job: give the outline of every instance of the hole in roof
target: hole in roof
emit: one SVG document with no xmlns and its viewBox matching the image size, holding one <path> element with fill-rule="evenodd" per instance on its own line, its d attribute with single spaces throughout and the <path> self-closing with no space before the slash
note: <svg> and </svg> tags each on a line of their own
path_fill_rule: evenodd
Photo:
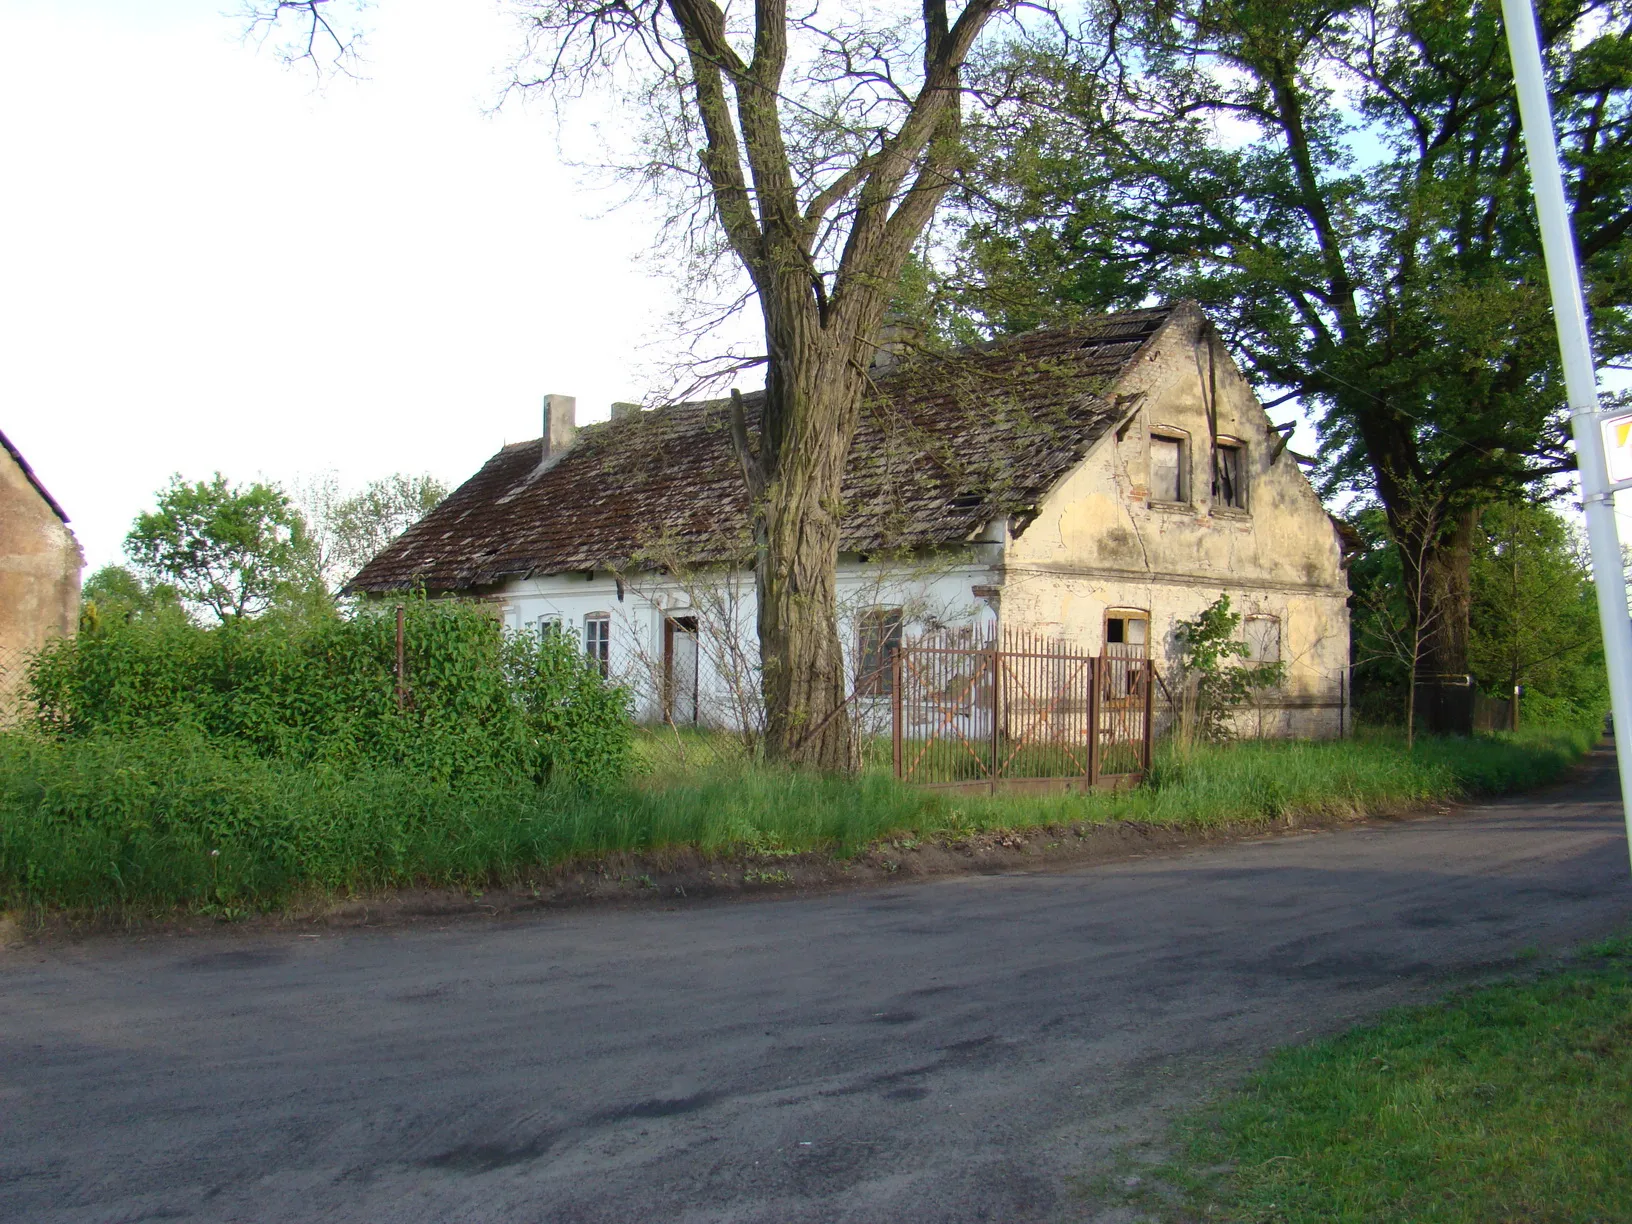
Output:
<svg viewBox="0 0 1632 1224">
<path fill-rule="evenodd" d="M 958 495 L 952 498 L 949 503 L 952 508 L 961 509 L 971 509 L 979 507 L 984 501 L 982 494 L 972 493 Z"/>
</svg>

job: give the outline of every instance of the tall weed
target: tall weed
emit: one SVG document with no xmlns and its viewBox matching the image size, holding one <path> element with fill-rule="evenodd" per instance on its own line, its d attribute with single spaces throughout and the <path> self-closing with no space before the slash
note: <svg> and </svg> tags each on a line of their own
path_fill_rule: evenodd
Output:
<svg viewBox="0 0 1632 1224">
<path fill-rule="evenodd" d="M 661 787 L 628 784 L 587 786 L 560 778 L 544 786 L 490 772 L 441 779 L 396 764 L 346 764 L 255 753 L 243 739 L 221 739 L 182 727 L 120 734 L 0 734 L 0 906 L 157 910 L 172 906 L 275 907 L 301 892 L 375 889 L 413 884 L 475 886 L 514 881 L 567 858 L 688 846 L 713 855 L 821 850 L 843 856 L 885 838 L 960 837 L 976 831 L 1126 821 L 1173 827 L 1261 826 L 1296 813 L 1337 815 L 1538 784 L 1556 776 L 1596 738 L 1584 729 L 1533 729 L 1513 735 L 1421 741 L 1408 752 L 1397 735 L 1334 742 L 1254 742 L 1161 753 L 1152 784 L 1125 792 L 1023 798 L 958 795 L 909 788 L 879 774 L 843 779 L 737 764 L 720 765 Z"/>
</svg>

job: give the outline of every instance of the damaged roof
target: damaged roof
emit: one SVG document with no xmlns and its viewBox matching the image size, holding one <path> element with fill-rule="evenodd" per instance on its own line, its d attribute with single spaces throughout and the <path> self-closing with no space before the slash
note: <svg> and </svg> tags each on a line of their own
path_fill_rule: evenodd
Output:
<svg viewBox="0 0 1632 1224">
<path fill-rule="evenodd" d="M 1125 414 L 1112 389 L 1178 307 L 1160 307 L 1095 317 L 945 354 L 917 356 L 878 373 L 863 408 L 844 478 L 841 551 L 857 553 L 948 544 L 969 540 L 1000 514 L 1028 520 L 1050 491 Z M 542 438 L 506 446 L 422 520 L 367 563 L 346 589 L 375 593 L 422 588 L 432 592 L 473 591 L 515 579 L 577 571 L 652 568 L 681 558 L 688 564 L 740 562 L 746 555 L 749 501 L 729 433 L 729 399 L 672 405 L 580 428 L 572 445 L 550 463 L 542 463 Z M 749 437 L 756 437 L 763 394 L 743 395 Z"/>
</svg>

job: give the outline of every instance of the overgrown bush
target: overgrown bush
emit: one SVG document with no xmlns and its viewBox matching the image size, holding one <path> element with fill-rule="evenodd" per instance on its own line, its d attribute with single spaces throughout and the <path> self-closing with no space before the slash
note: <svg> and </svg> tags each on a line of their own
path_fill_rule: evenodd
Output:
<svg viewBox="0 0 1632 1224">
<path fill-rule="evenodd" d="M 1127 821 L 1172 827 L 1262 827 L 1294 814 L 1332 816 L 1533 785 L 1559 775 L 1595 737 L 1532 727 L 1515 734 L 1422 740 L 1409 752 L 1398 734 L 1328 742 L 1267 741 L 1159 752 L 1156 785 L 1088 795 L 1012 796 L 960 795 L 905 786 L 882 774 L 845 779 L 738 763 L 699 771 L 661 786 L 536 785 L 487 773 L 450 784 L 401 767 L 366 765 L 351 769 L 257 756 L 239 742 L 211 740 L 186 729 L 60 737 L 0 733 L 0 909 L 82 907 L 148 913 L 176 906 L 204 907 L 224 916 L 281 905 L 303 893 L 374 889 L 416 884 L 475 887 L 522 881 L 567 858 L 683 846 L 721 855 L 817 850 L 843 855 L 885 838 L 963 837 L 982 830 Z"/>
<path fill-rule="evenodd" d="M 255 757 L 354 769 L 364 765 L 401 767 L 438 783 L 489 775 L 503 778 L 608 783 L 624 774 L 631 740 L 626 696 L 589 666 L 570 637 L 506 636 L 488 610 L 473 604 L 415 599 L 405 605 L 405 689 L 399 699 L 395 673 L 395 623 L 391 609 L 366 609 L 350 619 L 279 614 L 230 621 L 207 629 L 188 622 L 132 620 L 54 643 L 37 657 L 30 671 L 30 691 L 39 728 L 51 737 L 74 739 L 179 732 Z"/>
</svg>

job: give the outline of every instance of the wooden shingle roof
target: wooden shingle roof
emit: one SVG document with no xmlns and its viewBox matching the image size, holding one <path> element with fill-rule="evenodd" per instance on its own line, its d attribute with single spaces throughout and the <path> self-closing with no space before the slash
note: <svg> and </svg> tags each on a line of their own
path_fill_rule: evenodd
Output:
<svg viewBox="0 0 1632 1224">
<path fill-rule="evenodd" d="M 947 354 L 916 357 L 878 375 L 862 415 L 844 477 L 841 549 L 847 553 L 942 545 L 968 540 L 1000 513 L 1025 518 L 1124 414 L 1112 388 L 1177 308 L 1160 307 L 1086 319 Z M 581 428 L 573 445 L 551 464 L 541 465 L 542 439 L 507 445 L 422 520 L 370 561 L 347 587 L 354 592 L 472 591 L 531 575 L 650 566 L 655 555 L 683 557 L 692 563 L 741 561 L 748 530 L 748 500 L 729 434 L 729 400 L 677 404 Z M 762 394 L 743 396 L 751 436 L 755 435 Z"/>
</svg>

